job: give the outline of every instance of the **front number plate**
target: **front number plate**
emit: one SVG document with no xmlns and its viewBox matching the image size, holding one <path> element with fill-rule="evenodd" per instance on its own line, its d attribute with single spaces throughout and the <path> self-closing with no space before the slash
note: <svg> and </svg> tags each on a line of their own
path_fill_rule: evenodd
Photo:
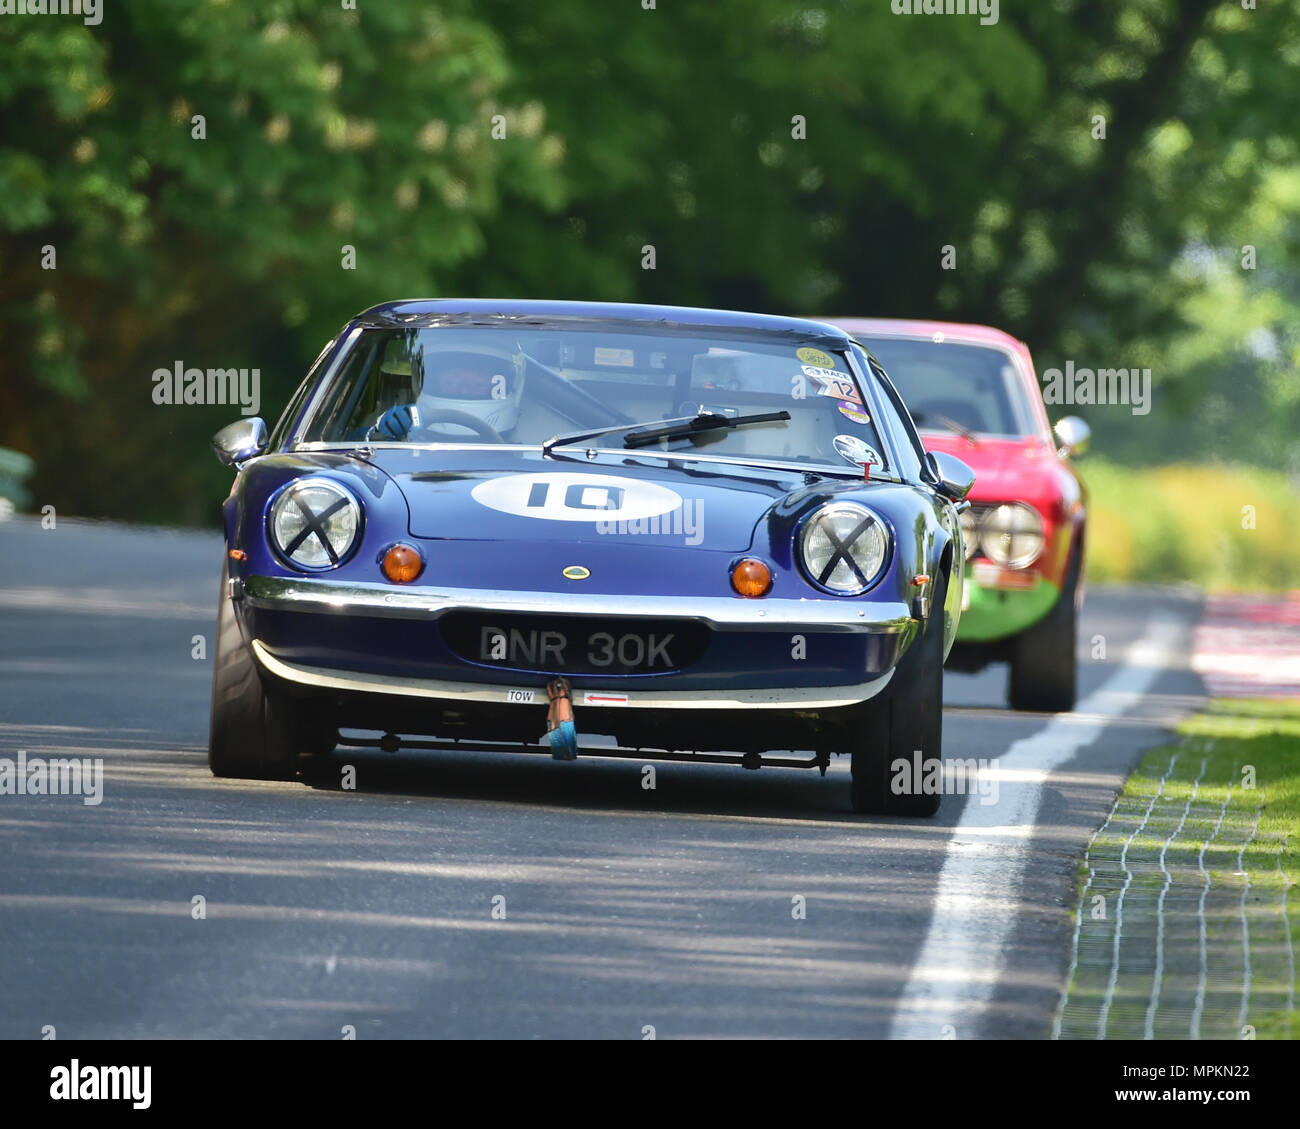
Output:
<svg viewBox="0 0 1300 1129">
<path fill-rule="evenodd" d="M 480 631 L 478 661 L 516 668 L 523 667 L 559 671 L 576 669 L 618 672 L 637 671 L 667 671 L 675 668 L 672 650 L 675 635 L 670 632 L 652 632 L 648 633 L 599 631 L 577 636 L 558 630 L 544 629 L 525 630 L 484 625 Z"/>
</svg>

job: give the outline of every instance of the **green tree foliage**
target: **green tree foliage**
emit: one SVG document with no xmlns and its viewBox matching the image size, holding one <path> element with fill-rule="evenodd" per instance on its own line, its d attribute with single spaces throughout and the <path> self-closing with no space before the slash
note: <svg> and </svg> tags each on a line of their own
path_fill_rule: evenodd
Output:
<svg viewBox="0 0 1300 1129">
<path fill-rule="evenodd" d="M 1028 339 L 1041 366 L 1152 367 L 1156 385 L 1151 416 L 1093 408 L 1098 447 L 1124 459 L 1249 455 L 1298 470 L 1300 224 L 1300 0 L 1270 0 L 1253 10 L 1222 0 L 1003 0 L 995 26 L 969 16 L 894 15 L 891 0 L 656 0 L 499 0 L 275 2 L 129 0 L 91 28 L 72 17 L 0 17 L 0 442 L 38 458 L 32 494 L 72 512 L 209 521 L 224 480 L 205 443 L 231 410 L 153 406 L 151 372 L 174 365 L 261 367 L 264 414 L 274 417 L 323 340 L 356 310 L 393 297 L 453 294 L 648 300 L 789 312 L 932 316 L 995 323 Z M 46 246 L 57 249 L 57 270 L 41 269 Z M 355 247 L 355 269 L 343 269 L 344 245 Z"/>
<path fill-rule="evenodd" d="M 1041 367 L 1151 367 L 1155 386 L 1153 415 L 1134 417 L 1122 405 L 1088 409 L 1100 447 L 1128 459 L 1246 458 L 1300 472 L 1300 313 L 1295 271 L 1300 263 L 1300 1 L 1277 0 L 1251 10 L 1219 0 L 1086 0 L 1001 4 L 998 24 L 982 27 L 975 17 L 893 15 L 884 0 L 829 0 L 809 6 L 773 0 L 684 4 L 536 5 L 510 0 L 483 0 L 514 61 L 511 90 L 546 101 L 549 122 L 566 141 L 566 219 L 545 236 L 548 252 L 495 277 L 523 292 L 589 293 L 790 312 L 950 318 L 995 324 L 1029 340 Z M 644 243 L 656 246 L 656 271 L 637 273 Z M 806 138 L 790 137 L 795 113 L 806 118 Z M 1243 268 L 1247 246 L 1256 249 L 1257 269 Z M 955 252 L 956 269 L 943 270 L 944 247 Z"/>
<path fill-rule="evenodd" d="M 265 412 L 278 411 L 320 343 L 354 312 L 385 298 L 435 291 L 454 264 L 486 253 L 483 221 L 499 209 L 501 185 L 538 210 L 558 201 L 560 143 L 547 135 L 541 105 L 511 105 L 500 96 L 508 66 L 499 39 L 466 5 L 363 5 L 364 11 L 304 0 L 263 3 L 136 0 L 107 9 L 96 27 L 62 16 L 0 16 L 0 339 L 8 376 L 0 387 L 0 431 L 5 443 L 37 456 L 36 497 L 55 495 L 61 510 L 210 521 L 222 476 L 207 453 L 207 437 L 231 410 L 154 406 L 152 372 L 173 365 L 261 368 Z M 493 118 L 503 117 L 510 144 L 492 141 Z M 355 269 L 343 269 L 345 246 L 355 247 Z"/>
</svg>

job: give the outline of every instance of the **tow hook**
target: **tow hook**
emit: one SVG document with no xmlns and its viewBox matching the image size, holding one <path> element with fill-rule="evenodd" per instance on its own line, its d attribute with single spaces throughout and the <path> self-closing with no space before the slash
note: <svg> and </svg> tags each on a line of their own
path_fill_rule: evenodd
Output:
<svg viewBox="0 0 1300 1129">
<path fill-rule="evenodd" d="M 553 679 L 547 684 L 547 694 L 549 702 L 547 722 L 547 732 L 551 746 L 553 759 L 568 761 L 577 759 L 577 746 L 571 686 L 567 679 L 561 676 Z"/>
</svg>

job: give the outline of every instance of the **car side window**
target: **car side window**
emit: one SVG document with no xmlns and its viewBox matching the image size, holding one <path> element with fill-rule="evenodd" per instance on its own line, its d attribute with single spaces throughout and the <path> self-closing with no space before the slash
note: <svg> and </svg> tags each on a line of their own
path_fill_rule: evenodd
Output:
<svg viewBox="0 0 1300 1129">
<path fill-rule="evenodd" d="M 921 481 L 926 452 L 904 403 L 901 397 L 883 369 L 863 350 L 855 345 L 855 357 L 864 370 L 871 372 L 883 394 L 878 401 L 885 417 L 884 425 L 889 431 L 898 455 L 900 477 L 911 482 Z"/>
</svg>

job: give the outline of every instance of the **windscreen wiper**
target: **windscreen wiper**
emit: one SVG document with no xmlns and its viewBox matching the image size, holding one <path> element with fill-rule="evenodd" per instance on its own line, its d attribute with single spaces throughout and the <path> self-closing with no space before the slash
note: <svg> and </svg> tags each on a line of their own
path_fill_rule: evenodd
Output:
<svg viewBox="0 0 1300 1129">
<path fill-rule="evenodd" d="M 547 456 L 556 447 L 584 441 L 619 432 L 628 432 L 624 440 L 625 447 L 634 448 L 648 445 L 662 439 L 688 435 L 700 432 L 753 423 L 784 421 L 792 418 L 787 411 L 730 417 L 708 411 L 656 422 L 658 426 L 645 422 L 608 426 L 581 432 L 554 436 L 543 444 L 542 453 Z"/>
<path fill-rule="evenodd" d="M 609 425 L 585 431 L 553 436 L 542 445 L 542 454 L 547 457 L 555 447 L 581 442 L 621 431 L 628 431 L 649 426 L 647 422 L 634 422 L 629 424 Z M 681 417 L 682 419 L 667 421 L 671 423 L 685 422 L 695 417 Z"/>
<path fill-rule="evenodd" d="M 624 438 L 624 447 L 631 448 L 647 446 L 662 440 L 690 436 L 698 433 L 759 423 L 787 421 L 792 417 L 786 409 L 774 412 L 735 416 L 727 416 L 711 412 L 702 412 L 694 416 L 668 421 L 657 427 L 631 431 Z"/>
</svg>

